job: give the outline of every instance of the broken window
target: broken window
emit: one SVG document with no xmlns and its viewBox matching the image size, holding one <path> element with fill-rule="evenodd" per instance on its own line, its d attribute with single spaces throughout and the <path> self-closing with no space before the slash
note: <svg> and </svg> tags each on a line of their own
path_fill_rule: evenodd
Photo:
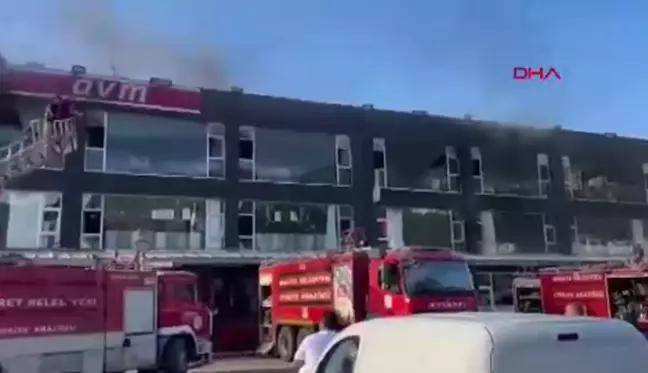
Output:
<svg viewBox="0 0 648 373">
<path fill-rule="evenodd" d="M 633 227 L 632 220 L 624 217 L 608 216 L 580 215 L 574 219 L 573 233 L 573 252 L 578 255 L 597 256 L 623 256 L 630 255 L 632 251 L 633 239 Z"/>
<path fill-rule="evenodd" d="M 608 152 L 601 154 L 594 152 L 587 155 L 571 155 L 563 158 L 563 169 L 565 176 L 567 194 L 575 199 L 613 202 L 646 203 L 646 195 L 641 164 L 634 162 L 626 156 L 617 156 Z"/>
<path fill-rule="evenodd" d="M 495 147 L 493 148 L 481 149 L 481 160 L 476 160 L 473 150 L 473 159 L 475 163 L 473 171 L 473 177 L 482 179 L 480 189 L 486 194 L 522 196 L 541 196 L 546 195 L 546 183 L 540 186 L 540 180 L 550 180 L 548 167 L 539 167 L 537 154 L 518 147 Z"/>
<path fill-rule="evenodd" d="M 482 211 L 480 215 L 480 236 L 478 240 L 481 249 L 481 253 L 487 255 L 504 255 L 508 254 L 541 253 L 547 252 L 548 248 L 546 238 L 546 234 L 552 232 L 546 232 L 546 221 L 542 214 L 528 213 L 521 213 L 497 211 Z"/>
<path fill-rule="evenodd" d="M 431 146 L 429 142 L 424 140 L 394 141 L 387 140 L 385 155 L 387 175 L 387 186 L 391 188 L 440 192 L 460 192 L 459 177 L 459 162 L 454 148 L 450 146 Z"/>
<path fill-rule="evenodd" d="M 380 230 L 379 241 L 392 248 L 396 248 L 404 246 L 421 246 L 439 248 L 449 248 L 457 250 L 463 250 L 465 241 L 464 222 L 458 214 L 448 210 L 425 208 L 409 208 L 388 207 L 380 209 L 377 219 Z"/>
<path fill-rule="evenodd" d="M 353 228 L 353 210 L 350 206 L 340 205 L 305 204 L 282 202 L 240 201 L 239 206 L 239 238 L 241 248 L 246 249 L 280 253 L 284 252 L 317 251 L 339 249 L 344 231 Z"/>
</svg>

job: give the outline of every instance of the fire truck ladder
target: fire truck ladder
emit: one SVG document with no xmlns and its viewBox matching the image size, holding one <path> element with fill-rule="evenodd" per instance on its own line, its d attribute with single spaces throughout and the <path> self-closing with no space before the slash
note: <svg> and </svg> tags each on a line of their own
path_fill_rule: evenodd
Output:
<svg viewBox="0 0 648 373">
<path fill-rule="evenodd" d="M 18 177 L 24 176 L 46 165 L 50 161 L 58 157 L 64 157 L 75 150 L 77 146 L 76 117 L 66 119 L 49 121 L 44 118 L 31 120 L 19 139 L 0 149 L 0 193 L 6 187 L 8 182 Z"/>
</svg>

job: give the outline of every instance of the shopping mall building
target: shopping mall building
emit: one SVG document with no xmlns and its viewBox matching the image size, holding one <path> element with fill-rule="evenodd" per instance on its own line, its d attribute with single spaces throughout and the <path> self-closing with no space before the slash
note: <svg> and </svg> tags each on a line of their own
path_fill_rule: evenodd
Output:
<svg viewBox="0 0 648 373">
<path fill-rule="evenodd" d="M 21 125 L 42 116 L 44 107 L 56 92 L 76 96 L 85 130 L 79 132 L 79 150 L 63 159 L 50 159 L 47 167 L 11 182 L 0 203 L 0 245 L 9 249 L 131 249 L 136 241 L 147 240 L 155 249 L 170 252 L 203 252 L 232 257 L 242 253 L 278 253 L 338 249 L 342 233 L 350 227 L 361 228 L 370 245 L 418 245 L 449 248 L 469 253 L 477 263 L 517 264 L 568 258 L 626 256 L 633 245 L 648 238 L 648 141 L 572 131 L 558 127 L 538 129 L 431 115 L 423 111 L 401 112 L 383 110 L 367 105 L 355 107 L 249 94 L 237 89 L 226 91 L 181 88 L 161 79 L 139 82 L 89 75 L 77 66 L 75 72 L 49 70 L 33 65 L 6 68 L 0 76 L 0 136 L 5 143 L 19 136 Z"/>
</svg>

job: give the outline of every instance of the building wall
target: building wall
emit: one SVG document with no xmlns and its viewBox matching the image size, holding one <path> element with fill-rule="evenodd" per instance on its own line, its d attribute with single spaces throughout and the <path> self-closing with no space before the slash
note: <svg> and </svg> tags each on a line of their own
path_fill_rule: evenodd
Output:
<svg viewBox="0 0 648 373">
<path fill-rule="evenodd" d="M 638 140 L 558 130 L 529 130 L 448 118 L 306 102 L 231 92 L 203 91 L 203 114 L 199 117 L 176 116 L 203 122 L 219 122 L 225 125 L 225 179 L 145 176 L 84 171 L 86 152 L 78 151 L 67 157 L 63 171 L 41 170 L 12 182 L 9 189 L 40 191 L 63 191 L 60 243 L 63 247 L 78 247 L 82 228 L 81 213 L 84 194 L 114 194 L 152 196 L 186 196 L 224 200 L 224 247 L 236 250 L 239 246 L 239 202 L 249 200 L 279 202 L 284 201 L 352 206 L 354 225 L 363 229 L 369 242 L 373 244 L 384 242 L 379 220 L 384 212 L 380 206 L 450 211 L 464 222 L 465 241 L 460 249 L 475 253 L 479 253 L 484 211 L 495 211 L 502 221 L 517 221 L 516 214 L 542 214 L 555 228 L 556 243 L 548 251 L 568 254 L 573 252 L 573 218 L 589 216 L 613 219 L 640 220 L 648 219 L 643 164 L 648 162 L 648 142 Z M 306 185 L 260 181 L 241 181 L 239 131 L 247 126 L 257 127 L 259 133 L 268 130 L 286 130 L 308 134 L 318 133 L 349 137 L 351 148 L 352 185 L 348 187 L 333 185 Z M 439 149 L 439 157 L 447 162 L 447 147 L 451 147 L 460 165 L 455 187 L 441 182 L 439 192 L 409 190 L 408 186 L 419 182 L 417 174 L 409 169 L 427 149 Z M 566 180 L 573 182 L 573 173 L 565 171 L 563 156 L 569 156 L 573 164 L 577 159 L 589 162 L 592 169 L 599 168 L 634 188 L 623 188 L 607 180 L 611 190 L 631 190 L 622 198 L 610 197 L 592 187 L 575 197 L 565 187 Z M 374 139 L 385 139 L 389 186 L 390 180 L 401 187 L 381 189 L 380 202 L 375 204 L 374 171 Z M 547 197 L 515 195 L 516 191 L 534 189 L 531 178 L 537 169 L 538 154 L 546 155 L 550 180 Z M 505 184 L 517 175 L 522 179 L 510 191 Z M 389 164 L 404 165 L 401 170 L 390 175 Z M 79 149 L 83 149 L 88 137 L 82 134 Z M 598 201 L 575 200 L 579 197 L 597 197 Z M 482 167 L 481 179 L 474 169 Z M 432 154 L 428 162 L 433 163 L 438 161 Z M 459 188 L 461 192 L 454 193 L 446 189 Z M 293 157 L 306 157 L 304 152 Z M 95 105 L 87 109 L 101 109 Z M 267 160 L 256 160 L 259 165 Z M 588 176 L 580 179 L 594 180 Z"/>
</svg>

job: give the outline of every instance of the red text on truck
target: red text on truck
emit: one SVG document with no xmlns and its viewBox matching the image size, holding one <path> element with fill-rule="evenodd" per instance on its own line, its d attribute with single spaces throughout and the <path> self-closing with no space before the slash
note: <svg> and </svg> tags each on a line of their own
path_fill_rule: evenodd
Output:
<svg viewBox="0 0 648 373">
<path fill-rule="evenodd" d="M 21 265 L 0 264 L 0 370 L 4 373 L 52 372 L 81 372 L 88 373 L 119 372 L 136 369 L 140 371 L 162 371 L 172 373 L 185 373 L 191 360 L 197 360 L 211 352 L 211 328 L 208 310 L 196 300 L 196 276 L 188 272 L 172 271 L 168 272 L 60 266 L 47 266 L 25 263 Z"/>
</svg>

